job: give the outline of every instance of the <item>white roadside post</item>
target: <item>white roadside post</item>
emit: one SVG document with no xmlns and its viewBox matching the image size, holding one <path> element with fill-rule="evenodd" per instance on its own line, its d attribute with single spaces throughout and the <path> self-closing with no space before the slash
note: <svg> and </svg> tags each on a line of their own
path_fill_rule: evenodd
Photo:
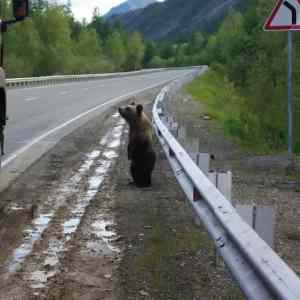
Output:
<svg viewBox="0 0 300 300">
<path fill-rule="evenodd" d="M 269 31 L 288 31 L 288 152 L 290 161 L 293 162 L 294 155 L 293 150 L 294 149 L 293 142 L 293 31 L 300 30 L 300 0 L 278 0 L 275 7 L 272 12 L 270 16 L 267 20 L 264 26 L 264 30 Z"/>
</svg>

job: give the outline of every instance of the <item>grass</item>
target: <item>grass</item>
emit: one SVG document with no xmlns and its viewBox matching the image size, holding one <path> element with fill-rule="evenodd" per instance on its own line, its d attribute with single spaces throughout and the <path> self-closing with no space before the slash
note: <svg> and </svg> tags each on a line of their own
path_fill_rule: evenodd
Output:
<svg viewBox="0 0 300 300">
<path fill-rule="evenodd" d="M 157 221 L 156 219 L 156 225 L 153 229 L 152 235 L 147 246 L 144 254 L 138 258 L 137 265 L 144 270 L 151 270 L 151 280 L 155 291 L 160 291 L 160 295 L 155 295 L 160 299 L 177 299 L 181 292 L 178 288 L 178 285 L 181 280 L 180 275 L 178 275 L 178 265 L 181 261 L 177 261 L 178 253 L 189 251 L 189 253 L 196 253 L 201 247 L 205 247 L 205 242 L 206 242 L 198 228 L 185 233 L 171 232 L 164 224 Z"/>
<path fill-rule="evenodd" d="M 226 134 L 234 138 L 244 149 L 261 154 L 280 152 L 285 151 L 286 145 L 285 128 L 280 128 L 281 122 L 274 123 L 274 120 L 278 120 L 282 118 L 284 112 L 275 110 L 278 108 L 271 109 L 271 105 L 265 113 L 261 112 L 250 111 L 251 107 L 254 105 L 250 97 L 246 98 L 228 78 L 225 71 L 218 67 L 211 69 L 205 74 L 195 79 L 193 82 L 186 86 L 186 91 L 191 94 L 196 101 L 200 101 L 205 107 L 207 113 L 220 124 Z M 296 149 L 300 151 L 300 138 L 296 138 Z"/>
<path fill-rule="evenodd" d="M 245 298 L 242 294 L 242 293 L 238 287 L 232 287 L 226 294 L 223 299 L 224 300 L 244 300 Z"/>
</svg>

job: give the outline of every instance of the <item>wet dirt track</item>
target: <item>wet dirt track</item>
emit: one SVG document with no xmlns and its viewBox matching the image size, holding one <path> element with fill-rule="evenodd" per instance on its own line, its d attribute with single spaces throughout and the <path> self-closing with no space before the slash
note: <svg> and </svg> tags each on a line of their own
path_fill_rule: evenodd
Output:
<svg viewBox="0 0 300 300">
<path fill-rule="evenodd" d="M 158 160 L 154 174 L 153 187 L 148 189 L 139 189 L 129 186 L 128 162 L 126 158 L 126 127 L 118 115 L 115 107 L 100 117 L 90 122 L 66 138 L 36 163 L 7 190 L 0 194 L 0 300 L 27 299 L 173 299 L 239 299 L 240 296 L 223 267 L 219 270 L 214 267 L 214 253 L 212 245 L 204 230 L 195 225 L 191 211 L 187 205 L 159 146 L 156 144 Z M 142 96 L 138 101 L 143 103 L 151 101 L 156 93 L 152 92 Z"/>
<path fill-rule="evenodd" d="M 41 187 L 41 181 L 35 186 L 39 191 L 34 199 L 30 199 L 30 192 L 27 196 L 27 190 L 32 183 L 25 179 L 13 187 L 5 193 L 7 205 L 3 207 L 3 212 L 1 236 L 1 299 L 28 299 L 35 298 L 39 299 L 48 298 L 52 291 L 52 284 L 58 285 L 61 280 L 77 281 L 85 280 L 88 285 L 92 285 L 97 291 L 98 296 L 112 290 L 110 282 L 111 271 L 105 268 L 105 263 L 115 258 L 120 251 L 117 245 L 113 245 L 113 240 L 117 239 L 114 227 L 114 222 L 103 201 L 93 202 L 107 174 L 118 154 L 124 127 L 124 123 L 117 114 L 112 114 L 106 124 L 106 132 L 102 137 L 98 136 L 94 144 L 88 152 L 81 154 L 80 162 L 74 162 L 74 168 L 70 168 L 63 177 L 59 175 L 59 170 L 64 164 L 64 157 L 53 153 L 46 170 L 38 170 L 45 173 L 39 179 L 46 185 Z M 90 271 L 89 266 L 94 269 L 93 259 L 101 252 L 101 263 L 104 267 Z M 75 258 L 77 267 L 69 269 L 68 260 Z M 63 291 L 68 287 L 63 283 Z M 32 168 L 39 169 L 37 165 Z M 80 273 L 76 270 L 79 266 Z M 64 149 L 68 152 L 72 149 Z M 7 199 L 11 196 L 15 199 Z M 67 153 L 63 150 L 62 155 Z M 105 299 L 105 295 L 100 298 Z M 76 243 L 77 239 L 80 243 Z"/>
</svg>

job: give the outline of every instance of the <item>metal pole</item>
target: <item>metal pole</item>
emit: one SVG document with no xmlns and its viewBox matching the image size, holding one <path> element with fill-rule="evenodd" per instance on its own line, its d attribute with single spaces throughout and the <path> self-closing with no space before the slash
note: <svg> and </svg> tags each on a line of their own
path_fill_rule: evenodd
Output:
<svg viewBox="0 0 300 300">
<path fill-rule="evenodd" d="M 289 159 L 293 161 L 293 35 L 292 31 L 288 31 L 288 151 Z"/>
</svg>

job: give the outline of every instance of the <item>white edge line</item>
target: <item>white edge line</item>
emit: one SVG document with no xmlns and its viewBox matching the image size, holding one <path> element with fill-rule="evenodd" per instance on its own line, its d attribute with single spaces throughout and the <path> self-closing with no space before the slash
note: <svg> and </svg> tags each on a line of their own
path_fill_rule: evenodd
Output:
<svg viewBox="0 0 300 300">
<path fill-rule="evenodd" d="M 129 93 L 112 99 L 104 103 L 86 111 L 85 112 L 80 114 L 66 122 L 58 126 L 43 134 L 22 148 L 18 150 L 9 157 L 2 162 L 1 167 L 5 167 L 7 165 L 19 156 L 25 152 L 33 146 L 41 141 L 50 135 L 60 130 L 91 113 L 109 104 L 120 101 L 121 100 L 130 96 L 138 94 L 142 92 L 165 84 L 165 83 L 173 81 L 179 78 L 184 77 L 188 74 L 192 72 L 193 71 L 189 71 L 175 78 L 163 81 L 157 84 L 138 90 Z"/>
</svg>

